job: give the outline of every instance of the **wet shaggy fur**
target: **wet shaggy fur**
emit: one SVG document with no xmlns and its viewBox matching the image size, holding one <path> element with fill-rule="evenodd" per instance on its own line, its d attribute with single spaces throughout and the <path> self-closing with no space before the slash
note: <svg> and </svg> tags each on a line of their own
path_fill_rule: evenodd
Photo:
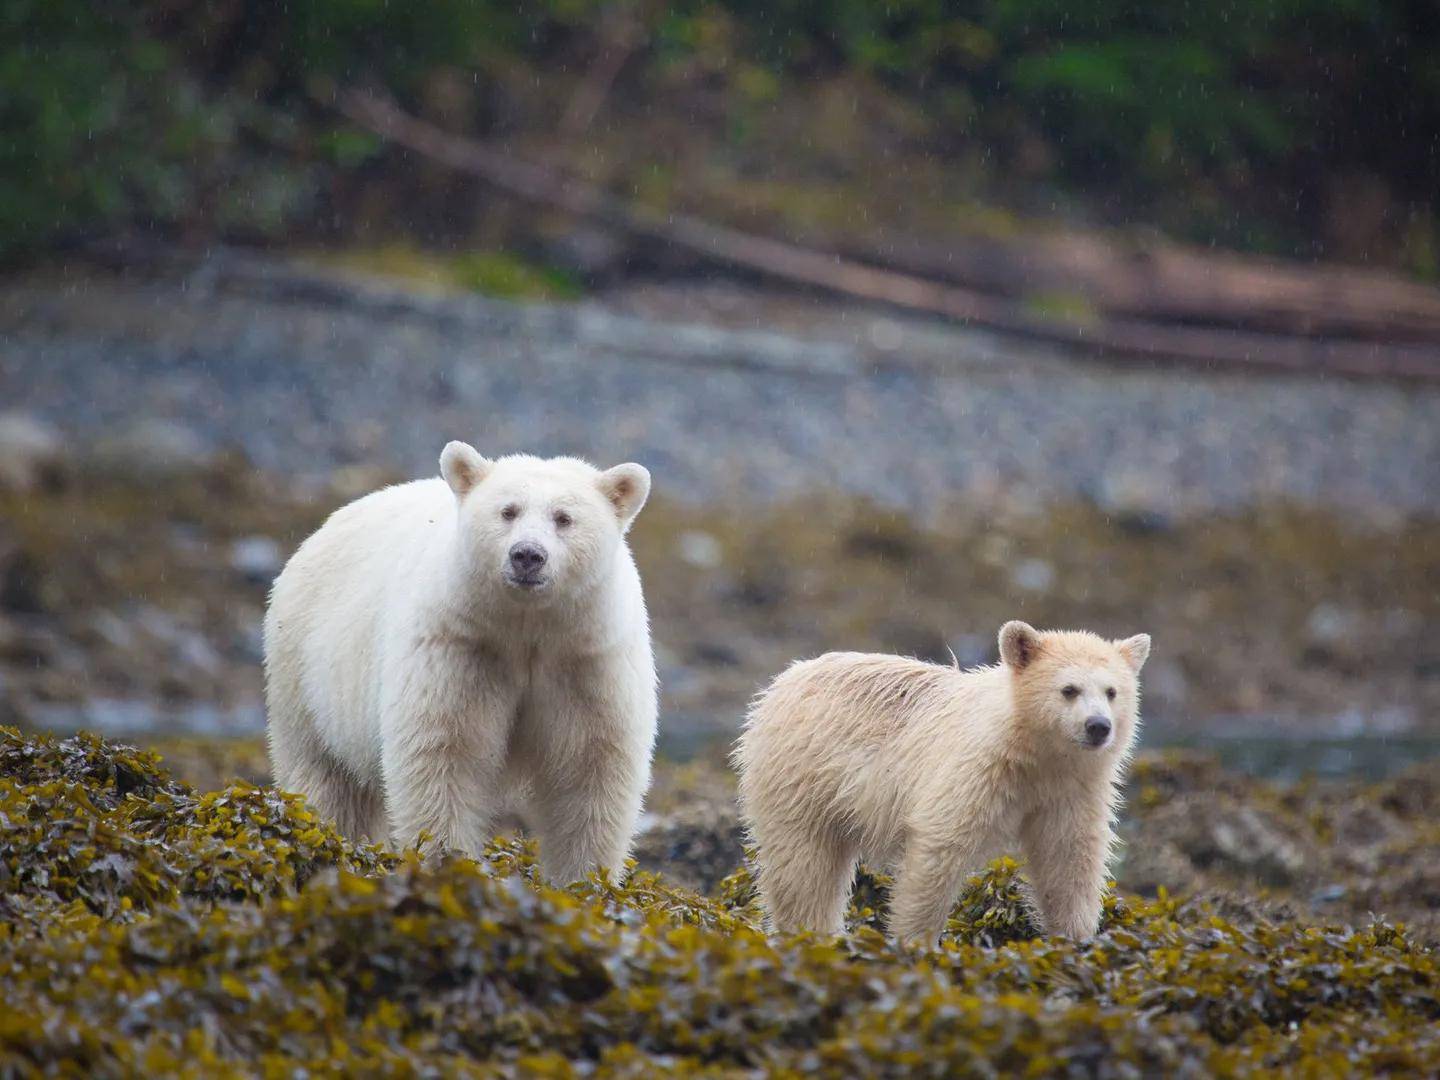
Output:
<svg viewBox="0 0 1440 1080">
<path fill-rule="evenodd" d="M 1139 721 L 1138 675 L 1150 648 L 1147 635 L 1113 643 L 1086 632 L 1041 632 L 1015 621 L 1001 628 L 999 665 L 967 671 L 889 655 L 833 653 L 790 666 L 756 699 L 735 750 L 742 812 L 758 852 L 756 870 L 761 898 L 774 930 L 839 933 L 859 858 L 886 866 L 898 875 L 890 905 L 890 933 L 903 941 L 929 945 L 936 941 L 966 876 L 996 854 L 1022 848 L 1039 915 L 1050 932 L 1085 938 L 1098 928 L 1119 786 Z M 1085 724 L 1103 717 L 1112 727 L 1103 746 L 1088 743 Z"/>
<path fill-rule="evenodd" d="M 657 711 L 655 670 L 640 579 L 624 536 L 650 490 L 649 474 L 633 463 L 602 472 L 581 460 L 517 455 L 490 462 L 464 443 L 450 443 L 441 459 L 443 477 L 384 489 L 342 508 L 299 548 L 275 583 L 265 622 L 268 730 L 274 774 L 282 789 L 302 793 L 348 835 L 413 844 L 423 831 L 436 843 L 477 856 L 493 836 L 500 812 L 519 807 L 539 834 L 541 866 L 551 879 L 568 883 L 598 866 L 622 867 L 648 785 Z M 544 564 L 517 577 L 516 550 L 544 552 Z"/>
</svg>

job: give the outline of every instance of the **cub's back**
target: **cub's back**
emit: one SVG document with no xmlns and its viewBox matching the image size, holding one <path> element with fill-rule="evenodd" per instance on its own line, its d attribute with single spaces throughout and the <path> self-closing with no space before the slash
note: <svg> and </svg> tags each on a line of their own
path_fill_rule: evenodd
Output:
<svg viewBox="0 0 1440 1080">
<path fill-rule="evenodd" d="M 804 788 L 810 797 L 854 803 L 858 788 L 890 770 L 908 742 L 906 737 L 944 709 L 959 674 L 955 669 L 894 655 L 839 652 L 796 663 L 782 673 L 755 699 L 733 756 L 740 773 L 741 797 L 747 804 Z"/>
</svg>

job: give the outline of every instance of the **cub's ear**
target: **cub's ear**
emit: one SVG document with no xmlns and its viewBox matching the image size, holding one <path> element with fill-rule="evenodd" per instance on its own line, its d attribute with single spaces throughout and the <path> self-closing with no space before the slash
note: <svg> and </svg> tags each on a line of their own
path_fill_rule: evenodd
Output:
<svg viewBox="0 0 1440 1080">
<path fill-rule="evenodd" d="M 461 498 L 484 480 L 493 467 L 493 462 L 483 457 L 470 445 L 461 441 L 451 441 L 444 448 L 440 457 L 441 474 L 455 495 Z"/>
<path fill-rule="evenodd" d="M 1018 672 L 1031 664 L 1040 651 L 1040 634 L 1027 623 L 1017 620 L 1012 620 L 1003 625 L 999 634 L 999 644 L 1000 654 L 1005 664 Z"/>
<path fill-rule="evenodd" d="M 626 531 L 647 500 L 651 485 L 651 478 L 647 469 L 636 463 L 626 463 L 614 467 L 601 473 L 598 482 L 599 488 L 615 509 L 622 531 Z"/>
<path fill-rule="evenodd" d="M 1118 649 L 1135 673 L 1139 673 L 1147 660 L 1151 647 L 1151 639 L 1149 635 L 1141 633 L 1116 643 Z"/>
</svg>

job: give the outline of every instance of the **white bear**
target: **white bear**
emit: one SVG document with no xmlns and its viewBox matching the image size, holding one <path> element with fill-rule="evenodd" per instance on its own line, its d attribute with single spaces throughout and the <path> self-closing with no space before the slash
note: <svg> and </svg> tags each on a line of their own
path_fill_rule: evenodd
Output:
<svg viewBox="0 0 1440 1080">
<path fill-rule="evenodd" d="M 1139 723 L 1138 675 L 1150 651 L 1150 638 L 1142 634 L 1114 644 L 1087 632 L 1041 632 L 1014 620 L 1000 629 L 1000 664 L 968 671 L 887 655 L 834 653 L 791 665 L 756 699 L 734 753 L 742 811 L 757 851 L 757 886 L 773 930 L 840 933 L 858 857 L 898 871 L 890 906 L 890 933 L 906 943 L 934 945 L 968 873 L 1015 845 L 1023 849 L 1036 907 L 1048 931 L 1078 938 L 1097 932 L 1120 784 Z"/>
<path fill-rule="evenodd" d="M 600 471 L 579 459 L 516 455 L 489 461 L 464 442 L 450 442 L 440 457 L 442 477 L 383 489 L 341 508 L 296 551 L 274 584 L 264 626 L 270 751 L 276 784 L 304 795 L 347 834 L 412 845 L 423 830 L 440 844 L 477 855 L 492 836 L 498 812 L 518 801 L 539 835 L 541 868 L 553 881 L 568 882 L 599 866 L 619 869 L 626 857 L 649 782 L 657 713 L 657 682 L 641 581 L 624 536 L 649 495 L 650 473 L 635 463 Z"/>
</svg>

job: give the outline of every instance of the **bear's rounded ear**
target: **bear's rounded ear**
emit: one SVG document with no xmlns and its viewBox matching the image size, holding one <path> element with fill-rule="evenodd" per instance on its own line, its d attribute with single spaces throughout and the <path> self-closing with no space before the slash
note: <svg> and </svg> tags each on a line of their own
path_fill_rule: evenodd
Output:
<svg viewBox="0 0 1440 1080">
<path fill-rule="evenodd" d="M 622 532 L 627 530 L 646 502 L 650 491 L 651 478 L 647 469 L 636 463 L 624 463 L 601 473 L 598 479 L 598 487 L 614 508 L 621 525 Z"/>
<path fill-rule="evenodd" d="M 456 497 L 462 497 L 484 480 L 493 466 L 492 462 L 482 456 L 469 444 L 459 440 L 449 442 L 444 448 L 440 457 L 441 474 Z"/>
<path fill-rule="evenodd" d="M 1003 625 L 999 634 L 999 647 L 1001 657 L 1005 664 L 1017 671 L 1022 670 L 1032 663 L 1040 650 L 1040 634 L 1032 627 L 1023 621 L 1013 620 Z"/>
<path fill-rule="evenodd" d="M 1141 633 L 1116 643 L 1118 649 L 1135 673 L 1139 673 L 1147 660 L 1151 647 L 1151 639 L 1149 635 Z"/>
</svg>

